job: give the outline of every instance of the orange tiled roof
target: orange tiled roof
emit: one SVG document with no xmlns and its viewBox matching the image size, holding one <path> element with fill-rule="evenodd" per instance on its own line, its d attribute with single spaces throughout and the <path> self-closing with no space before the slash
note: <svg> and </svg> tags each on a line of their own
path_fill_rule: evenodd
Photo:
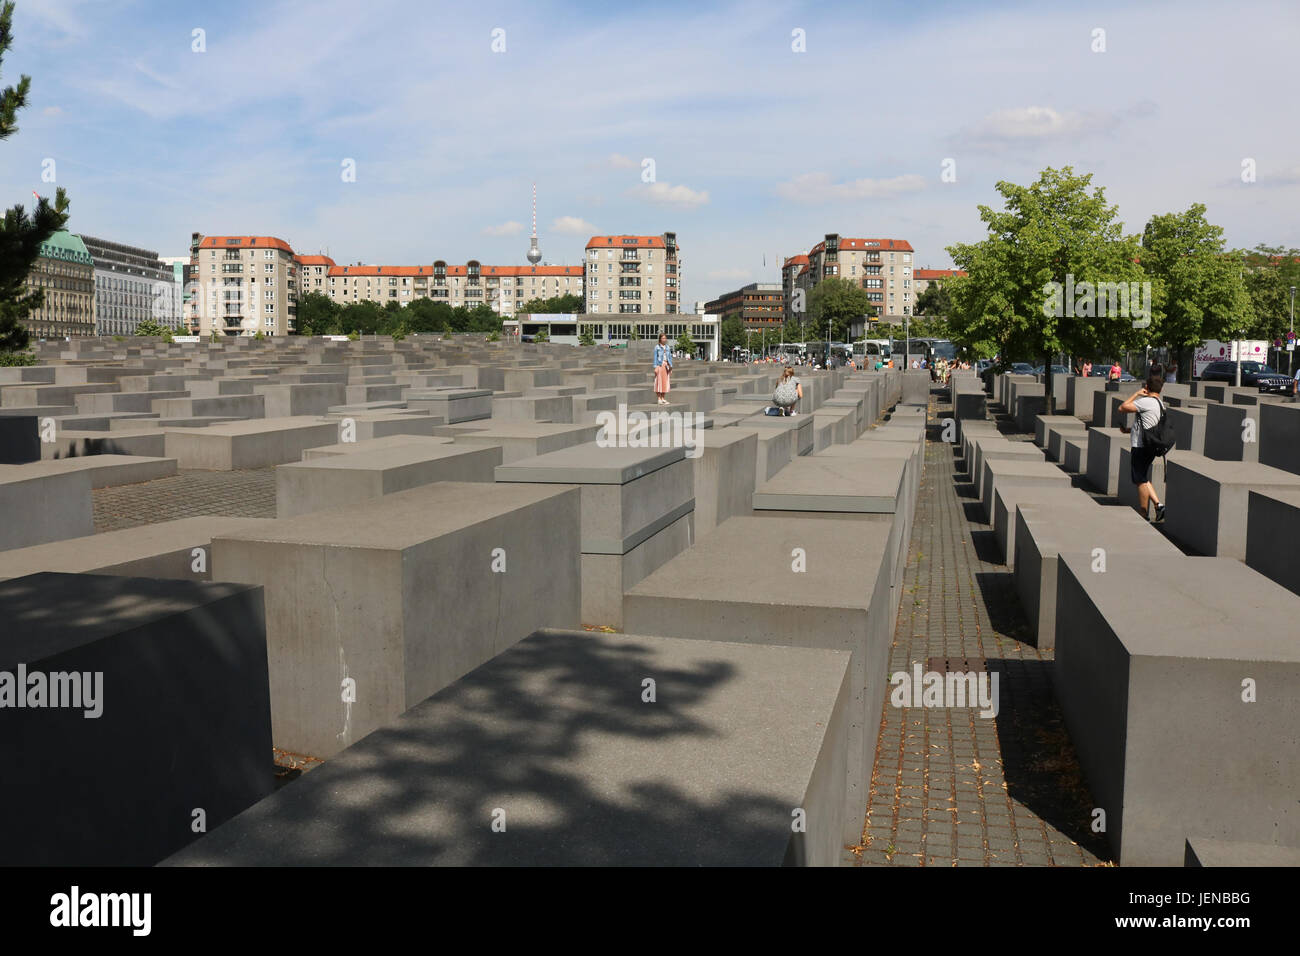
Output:
<svg viewBox="0 0 1300 956">
<path fill-rule="evenodd" d="M 909 242 L 903 240 L 887 239 L 848 238 L 840 237 L 839 246 L 840 251 L 847 250 L 893 251 L 909 252 L 914 251 Z M 823 251 L 825 247 L 824 240 L 810 249 L 809 256 L 813 256 Z"/>
<path fill-rule="evenodd" d="M 587 250 L 594 247 L 607 247 L 611 246 L 631 248 L 641 247 L 650 248 L 665 248 L 665 242 L 661 236 L 646 236 L 615 235 L 611 236 L 593 236 L 586 245 Z M 624 240 L 636 240 L 625 244 Z"/>
<path fill-rule="evenodd" d="M 364 265 L 340 266 L 334 265 L 329 270 L 329 276 L 431 276 L 435 273 L 433 265 L 417 266 L 376 266 Z M 485 266 L 480 266 L 479 274 L 484 277 L 507 276 L 584 276 L 584 266 Z M 463 276 L 468 274 L 468 265 L 447 265 L 444 273 L 449 276 Z"/>
<path fill-rule="evenodd" d="M 292 254 L 293 250 L 287 242 L 276 237 L 266 236 L 206 236 L 201 240 L 200 248 L 275 248 Z"/>
<path fill-rule="evenodd" d="M 335 266 L 335 262 L 331 257 L 323 255 L 298 255 L 294 257 L 301 265 L 311 265 L 315 266 L 326 265 L 331 267 Z"/>
<path fill-rule="evenodd" d="M 810 262 L 808 256 L 804 255 L 795 255 L 784 260 L 783 268 L 793 265 L 806 265 Z"/>
</svg>

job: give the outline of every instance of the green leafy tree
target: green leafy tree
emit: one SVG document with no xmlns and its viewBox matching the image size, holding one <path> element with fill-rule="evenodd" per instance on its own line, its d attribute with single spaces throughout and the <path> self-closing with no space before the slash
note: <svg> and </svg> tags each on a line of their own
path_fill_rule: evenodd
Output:
<svg viewBox="0 0 1300 956">
<path fill-rule="evenodd" d="M 549 334 L 545 329 L 541 329 L 533 336 L 533 341 L 538 343 L 549 342 Z"/>
<path fill-rule="evenodd" d="M 522 308 L 516 311 L 527 314 L 535 313 L 540 314 L 583 314 L 585 302 L 583 295 L 567 294 L 545 299 L 535 298 L 527 301 Z"/>
<path fill-rule="evenodd" d="M 582 346 L 595 346 L 596 342 L 595 337 L 590 325 L 582 325 L 579 337 L 579 344 Z"/>
<path fill-rule="evenodd" d="M 28 291 L 26 280 L 39 255 L 41 245 L 66 225 L 69 205 L 64 188 L 59 187 L 52 205 L 47 198 L 39 198 L 30 216 L 21 204 L 7 210 L 0 231 L 0 352 L 16 352 L 27 348 L 30 336 L 23 324 L 31 312 L 41 307 L 44 301 L 44 290 L 38 287 Z M 22 74 L 17 85 L 0 89 L 0 140 L 6 139 L 17 131 L 17 112 L 26 106 L 31 77 Z M 15 4 L 5 1 L 0 8 L 0 63 L 12 45 L 12 18 Z"/>
<path fill-rule="evenodd" d="M 1252 250 L 1237 250 L 1230 255 L 1229 268 L 1241 271 L 1246 292 L 1250 301 L 1250 314 L 1248 319 L 1239 326 L 1248 338 L 1282 339 L 1290 329 L 1291 303 L 1290 287 L 1295 286 L 1300 290 L 1300 250 L 1260 244 Z"/>
<path fill-rule="evenodd" d="M 350 333 L 354 332 L 364 335 L 380 334 L 386 318 L 384 308 L 372 301 L 359 301 L 343 305 L 340 312 L 340 327 Z"/>
<path fill-rule="evenodd" d="M 298 299 L 295 321 L 295 334 L 313 336 L 341 334 L 339 321 L 342 307 L 325 295 L 317 292 L 307 292 Z"/>
<path fill-rule="evenodd" d="M 489 342 L 496 342 L 500 340 L 500 333 L 495 331 L 488 333 L 486 340 Z"/>
<path fill-rule="evenodd" d="M 1006 207 L 1000 211 L 981 205 L 979 211 L 989 236 L 978 243 L 952 245 L 947 249 L 957 267 L 968 274 L 945 282 L 953 298 L 949 325 L 953 341 L 980 354 L 999 353 L 1004 360 L 1026 358 L 1048 366 L 1054 353 L 1115 355 L 1144 343 L 1146 330 L 1134 327 L 1131 313 L 1113 314 L 1108 302 L 1094 293 L 1098 283 L 1125 284 L 1142 280 L 1138 236 L 1125 236 L 1114 205 L 1108 205 L 1101 187 L 1089 191 L 1091 175 L 1075 175 L 1071 167 L 1044 170 L 1033 185 L 1023 186 L 1004 181 L 996 185 Z M 1048 394 L 1048 412 L 1053 410 L 1052 396 Z"/>
<path fill-rule="evenodd" d="M 1242 260 L 1225 252 L 1222 228 L 1206 222 L 1204 204 L 1195 203 L 1185 212 L 1153 216 L 1146 226 L 1142 241 L 1141 266 L 1157 291 L 1161 307 L 1155 311 L 1149 340 L 1166 346 L 1182 355 L 1181 367 L 1189 366 L 1189 350 L 1204 339 L 1225 339 L 1249 323 L 1254 310 L 1242 274 Z"/>
<path fill-rule="evenodd" d="M 746 336 L 743 324 L 739 317 L 733 316 L 722 321 L 720 328 L 720 344 L 722 356 L 730 358 L 734 348 L 745 348 Z"/>
<path fill-rule="evenodd" d="M 933 318 L 945 318 L 951 310 L 951 294 L 945 289 L 945 283 L 932 281 L 917 299 L 914 310 L 914 315 L 918 317 L 923 316 Z"/>
<path fill-rule="evenodd" d="M 826 337 L 828 318 L 830 322 L 830 332 L 832 340 L 843 341 L 847 338 L 850 323 L 853 319 L 874 314 L 874 308 L 866 292 L 847 279 L 833 277 L 822 280 L 808 295 L 808 320 L 809 334 L 818 339 Z"/>
<path fill-rule="evenodd" d="M 448 329 L 453 310 L 449 304 L 424 298 L 414 300 L 407 308 L 404 322 L 410 332 L 423 334 L 443 332 Z"/>
<path fill-rule="evenodd" d="M 144 319 L 138 323 L 135 333 L 136 336 L 150 336 L 161 337 L 167 342 L 174 341 L 171 329 L 151 319 Z"/>
<path fill-rule="evenodd" d="M 694 341 L 687 331 L 683 330 L 676 341 L 675 346 L 676 349 L 692 356 L 696 355 L 696 346 Z"/>
</svg>

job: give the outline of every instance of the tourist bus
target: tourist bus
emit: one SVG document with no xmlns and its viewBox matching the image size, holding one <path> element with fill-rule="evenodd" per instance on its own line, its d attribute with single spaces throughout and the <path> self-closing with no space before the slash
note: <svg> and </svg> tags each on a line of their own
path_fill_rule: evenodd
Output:
<svg viewBox="0 0 1300 956">
<path fill-rule="evenodd" d="M 877 360 L 888 360 L 892 354 L 890 339 L 864 339 L 853 343 L 853 352 L 855 364 L 873 367 Z"/>
</svg>

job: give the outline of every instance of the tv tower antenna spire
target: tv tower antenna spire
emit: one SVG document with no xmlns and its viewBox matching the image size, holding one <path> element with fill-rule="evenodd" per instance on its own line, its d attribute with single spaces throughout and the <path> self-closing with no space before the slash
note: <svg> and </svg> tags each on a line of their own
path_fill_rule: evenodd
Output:
<svg viewBox="0 0 1300 956">
<path fill-rule="evenodd" d="M 527 258 L 530 263 L 534 265 L 541 261 L 542 255 L 538 243 L 536 219 L 536 184 L 534 183 L 532 189 L 532 230 L 530 244 L 530 248 L 527 254 Z"/>
</svg>

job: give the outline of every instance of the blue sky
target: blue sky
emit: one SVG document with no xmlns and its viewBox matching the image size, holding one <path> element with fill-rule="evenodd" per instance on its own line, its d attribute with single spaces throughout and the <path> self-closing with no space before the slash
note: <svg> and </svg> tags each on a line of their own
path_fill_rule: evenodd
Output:
<svg viewBox="0 0 1300 956">
<path fill-rule="evenodd" d="M 779 279 L 779 257 L 805 251 L 825 234 L 909 239 L 920 266 L 947 267 L 946 244 L 981 238 L 977 204 L 996 203 L 996 181 L 1030 182 L 1044 166 L 1074 165 L 1104 187 L 1132 233 L 1150 216 L 1204 202 L 1232 245 L 1300 244 L 1300 148 L 1291 71 L 1300 10 L 1294 3 L 699 4 L 426 3 L 405 0 L 193 3 L 96 0 L 19 0 L 3 84 L 30 73 L 33 88 L 17 134 L 0 146 L 0 202 L 7 206 L 54 190 L 40 178 L 47 159 L 73 202 L 70 229 L 184 255 L 191 232 L 278 235 L 303 253 L 328 252 L 340 263 L 525 262 L 532 182 L 537 182 L 540 244 L 548 262 L 576 264 L 591 234 L 677 232 L 682 248 L 686 306 L 749 281 Z M 1241 182 L 1245 159 L 1255 160 L 1256 182 Z M 944 159 L 955 161 L 956 182 L 941 181 Z M 355 183 L 340 176 L 345 158 L 356 161 Z M 641 181 L 646 158 L 654 159 L 655 183 Z M 194 52 L 193 30 L 204 30 L 205 52 Z M 1105 31 L 1105 52 L 1092 52 L 1097 28 Z M 792 50 L 794 30 L 804 31 L 805 52 Z M 497 28 L 504 30 L 505 52 L 491 50 Z"/>
</svg>

